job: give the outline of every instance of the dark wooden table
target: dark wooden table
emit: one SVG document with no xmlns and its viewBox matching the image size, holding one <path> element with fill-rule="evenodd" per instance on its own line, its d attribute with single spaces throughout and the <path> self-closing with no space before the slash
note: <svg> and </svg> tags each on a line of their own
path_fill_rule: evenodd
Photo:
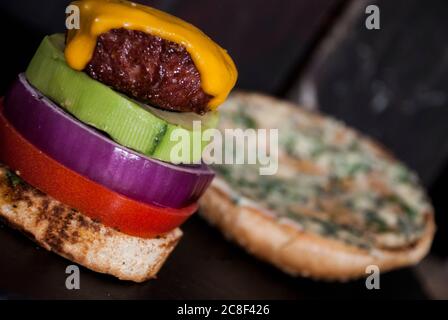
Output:
<svg viewBox="0 0 448 320">
<path fill-rule="evenodd" d="M 81 268 L 81 290 L 68 291 L 65 286 L 65 268 L 72 263 L 39 247 L 19 233 L 6 227 L 0 227 L 0 289 L 5 297 L 17 298 L 58 299 L 194 299 L 295 299 L 348 298 L 352 299 L 371 298 L 426 298 L 412 271 L 407 269 L 386 274 L 381 277 L 381 290 L 367 290 L 364 281 L 357 281 L 344 284 L 317 282 L 301 278 L 291 278 L 267 264 L 253 258 L 238 247 L 226 241 L 222 236 L 199 217 L 195 217 L 184 226 L 185 235 L 181 242 L 159 274 L 159 278 L 143 284 L 121 282 L 110 276 L 102 275 Z"/>
<path fill-rule="evenodd" d="M 310 86 L 315 89 L 314 98 L 317 107 L 378 138 L 397 153 L 400 158 L 417 170 L 430 190 L 439 212 L 446 212 L 446 200 L 448 144 L 446 137 L 448 116 L 446 101 L 442 94 L 447 88 L 446 32 L 448 25 L 445 15 L 447 4 L 444 0 L 412 1 L 318 0 L 193 0 L 145 0 L 141 1 L 175 14 L 197 25 L 229 51 L 234 58 L 240 71 L 239 88 L 260 91 L 302 102 Z M 368 291 L 362 280 L 343 284 L 317 282 L 301 278 L 294 279 L 257 260 L 226 240 L 199 217 L 195 217 L 184 226 L 185 236 L 160 273 L 158 279 L 144 284 L 126 283 L 82 269 L 80 291 L 65 290 L 65 269 L 69 262 L 38 247 L 21 235 L 4 226 L 0 226 L 0 296 L 5 297 L 42 298 L 199 299 L 232 298 L 240 299 L 385 298 L 426 298 L 425 294 L 412 269 L 400 270 L 381 276 L 381 290 Z M 64 30 L 64 10 L 69 1 L 48 0 L 44 3 L 33 0 L 1 1 L 0 8 L 0 34 L 2 38 L 0 90 L 2 95 L 16 75 L 24 70 L 43 36 Z M 364 15 L 363 8 L 368 2 L 379 4 L 381 11 L 382 31 L 368 31 L 363 27 Z M 447 253 L 447 230 L 443 226 L 448 219 L 439 213 L 437 217 L 439 228 L 438 252 Z M 332 32 L 337 28 L 342 31 L 336 37 Z"/>
</svg>

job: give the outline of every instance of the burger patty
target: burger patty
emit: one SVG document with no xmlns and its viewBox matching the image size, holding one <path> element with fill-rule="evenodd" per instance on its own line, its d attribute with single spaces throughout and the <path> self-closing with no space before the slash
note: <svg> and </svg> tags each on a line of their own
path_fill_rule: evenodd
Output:
<svg viewBox="0 0 448 320">
<path fill-rule="evenodd" d="M 91 77 L 139 101 L 167 110 L 183 112 L 193 112 L 202 114 L 208 111 L 208 102 L 213 98 L 202 90 L 200 74 L 190 55 L 184 47 L 175 43 L 140 31 L 129 30 L 123 29 L 113 29 L 99 36 L 93 56 L 85 70 Z"/>
</svg>

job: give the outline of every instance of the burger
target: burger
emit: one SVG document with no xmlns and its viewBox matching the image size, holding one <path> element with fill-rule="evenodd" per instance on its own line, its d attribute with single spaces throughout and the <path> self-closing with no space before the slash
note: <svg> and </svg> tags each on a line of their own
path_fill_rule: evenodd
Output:
<svg viewBox="0 0 448 320">
<path fill-rule="evenodd" d="M 204 143 L 179 154 L 173 160 L 173 150 L 178 146 L 172 135 L 177 131 L 194 140 L 194 121 L 200 121 L 202 130 L 216 126 L 219 115 L 217 109 L 226 99 L 237 79 L 237 70 L 227 52 L 191 24 L 153 8 L 125 1 L 113 0 L 84 0 L 71 3 L 79 8 L 80 18 L 79 28 L 44 37 L 25 73 L 19 75 L 2 101 L 0 109 L 0 217 L 8 224 L 20 230 L 45 248 L 97 272 L 110 274 L 124 280 L 141 282 L 154 277 L 183 234 L 178 227 L 197 210 L 197 203 L 215 175 L 200 159 Z"/>
</svg>

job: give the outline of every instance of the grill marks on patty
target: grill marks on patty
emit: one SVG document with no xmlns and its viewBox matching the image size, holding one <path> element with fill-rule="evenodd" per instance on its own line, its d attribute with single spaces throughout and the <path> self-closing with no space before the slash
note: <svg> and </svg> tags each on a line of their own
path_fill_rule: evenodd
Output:
<svg viewBox="0 0 448 320">
<path fill-rule="evenodd" d="M 121 29 L 114 29 L 99 36 L 93 56 L 85 70 L 91 77 L 137 100 L 166 110 L 184 112 L 194 112 L 200 114 L 209 111 L 208 104 L 212 97 L 204 92 L 201 86 L 200 74 L 186 49 L 180 45 L 140 31 Z"/>
</svg>

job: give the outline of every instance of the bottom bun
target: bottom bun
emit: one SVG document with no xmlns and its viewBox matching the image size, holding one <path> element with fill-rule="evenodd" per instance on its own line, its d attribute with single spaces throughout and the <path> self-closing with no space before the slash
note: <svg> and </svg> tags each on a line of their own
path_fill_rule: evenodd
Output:
<svg viewBox="0 0 448 320">
<path fill-rule="evenodd" d="M 0 218 L 13 227 L 21 231 L 43 247 L 60 255 L 76 263 L 98 272 L 112 275 L 122 280 L 141 282 L 154 278 L 159 270 L 182 236 L 180 229 L 176 229 L 167 234 L 151 239 L 147 239 L 130 236 L 96 222 L 79 212 L 57 201 L 25 183 L 21 182 L 11 183 L 7 175 L 8 169 L 0 164 Z"/>
</svg>

